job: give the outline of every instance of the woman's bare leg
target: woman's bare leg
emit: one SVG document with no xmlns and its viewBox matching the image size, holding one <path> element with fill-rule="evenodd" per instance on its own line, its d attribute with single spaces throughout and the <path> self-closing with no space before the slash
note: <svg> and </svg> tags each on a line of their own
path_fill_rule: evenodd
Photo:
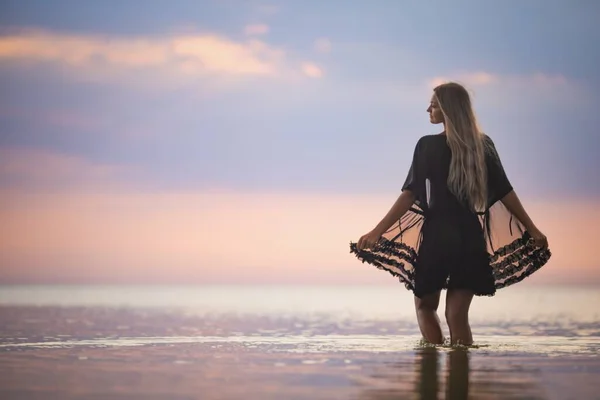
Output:
<svg viewBox="0 0 600 400">
<path fill-rule="evenodd" d="M 422 298 L 415 297 L 415 305 L 418 322 L 422 335 L 427 342 L 434 344 L 443 344 L 443 337 L 439 318 L 437 314 L 437 310 L 440 298 L 440 291 L 436 292 L 437 293 L 427 295 Z"/>
<path fill-rule="evenodd" d="M 445 314 L 450 332 L 451 344 L 459 344 L 468 346 L 472 345 L 473 342 L 471 330 L 469 324 L 468 315 L 471 302 L 474 295 L 472 291 L 459 289 L 449 289 L 447 293 L 446 302 L 446 309 Z"/>
</svg>

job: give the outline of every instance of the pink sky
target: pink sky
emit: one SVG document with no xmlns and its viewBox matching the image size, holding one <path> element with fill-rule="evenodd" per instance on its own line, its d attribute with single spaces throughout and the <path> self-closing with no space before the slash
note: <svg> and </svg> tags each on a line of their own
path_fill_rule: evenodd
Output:
<svg viewBox="0 0 600 400">
<path fill-rule="evenodd" d="M 17 189 L 2 192 L 0 207 L 0 281 L 7 283 L 17 282 L 88 283 L 323 283 L 331 284 L 394 283 L 396 279 L 366 264 L 361 264 L 349 253 L 348 244 L 373 227 L 394 201 L 394 194 L 372 196 L 289 193 L 250 193 L 226 191 L 194 192 L 141 192 L 107 184 L 102 190 L 81 187 L 50 191 Z M 529 281 L 544 283 L 573 283 L 600 282 L 596 251 L 598 240 L 593 232 L 600 222 L 600 209 L 597 203 L 583 201 L 537 200 L 523 199 L 531 215 L 548 235 L 553 253 L 553 259 Z"/>
</svg>

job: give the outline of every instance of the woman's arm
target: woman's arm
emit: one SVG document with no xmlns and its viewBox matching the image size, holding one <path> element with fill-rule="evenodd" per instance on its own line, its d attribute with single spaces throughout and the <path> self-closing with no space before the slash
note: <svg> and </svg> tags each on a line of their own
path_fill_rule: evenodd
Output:
<svg viewBox="0 0 600 400">
<path fill-rule="evenodd" d="M 508 194 L 503 197 L 501 201 L 505 206 L 524 226 L 539 247 L 548 247 L 548 242 L 546 237 L 536 226 L 523 207 L 515 191 L 511 190 Z"/>
<path fill-rule="evenodd" d="M 414 203 L 416 198 L 412 191 L 408 190 L 404 190 L 400 195 L 394 204 L 383 219 L 380 222 L 372 231 L 380 236 L 384 233 L 407 212 Z"/>
<path fill-rule="evenodd" d="M 410 190 L 404 190 L 386 215 L 372 231 L 362 236 L 358 241 L 357 245 L 358 249 L 370 248 L 374 246 L 385 232 L 408 211 L 415 201 L 415 194 Z"/>
<path fill-rule="evenodd" d="M 360 238 L 357 244 L 358 249 L 369 248 L 377 244 L 383 234 L 408 211 L 415 201 L 417 197 L 415 193 L 425 183 L 425 174 L 423 150 L 423 137 L 417 143 L 413 155 L 413 159 L 406 179 L 402 187 L 402 192 L 394 204 L 385 216 L 374 229 Z"/>
<path fill-rule="evenodd" d="M 525 210 L 519 198 L 514 190 L 511 191 L 500 200 L 505 206 L 524 226 L 527 231 L 531 231 L 537 229 L 535 225 Z"/>
</svg>

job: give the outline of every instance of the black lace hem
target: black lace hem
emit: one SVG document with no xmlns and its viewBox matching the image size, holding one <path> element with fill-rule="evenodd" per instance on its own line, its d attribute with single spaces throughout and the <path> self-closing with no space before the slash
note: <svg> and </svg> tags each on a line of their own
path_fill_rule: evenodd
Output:
<svg viewBox="0 0 600 400">
<path fill-rule="evenodd" d="M 357 258 L 364 263 L 368 263 L 380 269 L 388 272 L 399 279 L 405 286 L 409 290 L 414 291 L 415 287 L 414 276 L 414 266 L 416 263 L 416 251 L 411 247 L 403 243 L 389 240 L 382 238 L 379 245 L 374 250 L 359 250 L 356 243 L 350 242 L 350 252 L 355 254 Z M 411 265 L 408 268 L 406 262 Z"/>
<path fill-rule="evenodd" d="M 524 232 L 523 236 L 500 248 L 488 257 L 494 278 L 494 285 L 495 289 L 505 288 L 523 280 L 538 270 L 547 263 L 551 256 L 550 250 L 537 247 L 533 242 L 528 232 Z M 398 279 L 408 290 L 415 291 L 415 285 L 414 272 L 417 267 L 417 251 L 404 243 L 382 238 L 379 244 L 373 249 L 358 250 L 356 243 L 350 242 L 350 251 L 360 260 L 388 272 Z M 494 293 L 476 293 L 474 295 L 483 296 L 493 296 Z M 447 290 L 447 281 L 443 288 Z"/>
</svg>

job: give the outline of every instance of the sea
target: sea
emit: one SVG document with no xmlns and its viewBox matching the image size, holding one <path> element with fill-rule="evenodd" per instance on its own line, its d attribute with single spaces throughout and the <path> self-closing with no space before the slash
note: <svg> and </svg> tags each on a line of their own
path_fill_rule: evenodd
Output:
<svg viewBox="0 0 600 400">
<path fill-rule="evenodd" d="M 59 285 L 0 286 L 0 399 L 188 400 L 195 399 L 297 400 L 301 399 L 600 399 L 600 286 L 532 285 L 524 283 L 498 291 L 495 297 L 476 297 L 472 303 L 470 320 L 475 342 L 472 347 L 434 346 L 422 342 L 416 321 L 413 296 L 401 284 L 380 286 L 228 285 L 151 286 L 137 285 Z M 438 313 L 444 324 L 444 291 Z"/>
</svg>

